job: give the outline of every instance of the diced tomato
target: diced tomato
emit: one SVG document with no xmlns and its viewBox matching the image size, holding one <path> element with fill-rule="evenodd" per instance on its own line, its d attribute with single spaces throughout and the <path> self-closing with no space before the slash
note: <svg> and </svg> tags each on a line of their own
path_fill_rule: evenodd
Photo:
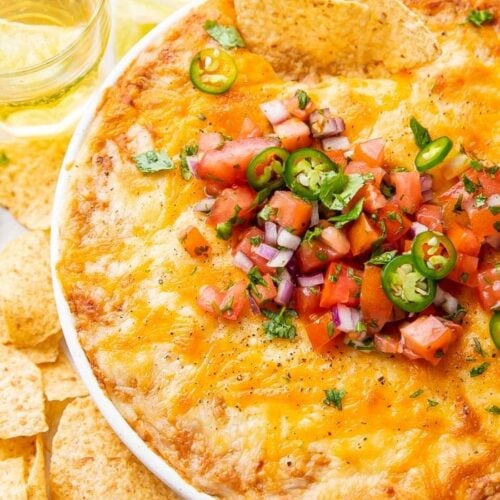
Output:
<svg viewBox="0 0 500 500">
<path fill-rule="evenodd" d="M 376 187 L 380 187 L 383 178 L 386 174 L 385 170 L 380 167 L 372 167 L 368 166 L 365 162 L 357 161 L 351 161 L 345 169 L 344 173 L 349 175 L 357 173 L 360 174 L 370 174 L 374 176 L 374 180 L 372 182 Z"/>
<path fill-rule="evenodd" d="M 320 236 L 320 240 L 328 246 L 335 254 L 335 258 L 340 258 L 345 256 L 349 253 L 350 249 L 350 244 L 349 240 L 343 231 L 327 223 L 323 225 L 323 229 Z"/>
<path fill-rule="evenodd" d="M 377 222 L 382 229 L 385 228 L 386 236 L 386 240 L 390 243 L 394 243 L 403 237 L 411 228 L 411 222 L 403 213 L 401 208 L 395 202 L 390 202 L 377 212 Z"/>
<path fill-rule="evenodd" d="M 312 205 L 295 196 L 291 192 L 285 191 L 276 191 L 268 204 L 276 211 L 270 218 L 281 226 L 291 231 L 297 235 L 302 236 L 309 226 L 312 213 Z"/>
<path fill-rule="evenodd" d="M 500 170 L 497 170 L 494 174 L 487 172 L 479 172 L 477 178 L 478 176 L 478 182 L 481 186 L 481 190 L 483 194 L 487 197 L 500 193 Z"/>
<path fill-rule="evenodd" d="M 220 195 L 224 189 L 224 186 L 223 186 L 219 183 L 208 181 L 207 181 L 205 185 L 205 191 L 207 195 L 214 197 L 216 197 Z"/>
<path fill-rule="evenodd" d="M 319 287 L 297 287 L 295 290 L 294 301 L 295 299 L 295 308 L 298 314 L 302 317 L 309 317 L 310 315 L 318 313 L 320 310 L 320 298 L 321 292 Z"/>
<path fill-rule="evenodd" d="M 478 267 L 479 259 L 476 257 L 467 255 L 463 253 L 457 253 L 457 260 L 454 269 L 448 274 L 446 278 L 456 282 L 470 287 L 474 287 L 478 286 Z"/>
<path fill-rule="evenodd" d="M 441 232 L 443 232 L 443 214 L 442 207 L 436 205 L 426 204 L 421 205 L 416 214 L 416 218 L 417 222 L 426 226 L 431 230 Z"/>
<path fill-rule="evenodd" d="M 258 248 L 258 244 L 252 245 L 251 240 L 263 242 L 264 240 L 264 232 L 256 227 L 250 227 L 243 235 L 235 251 L 240 251 L 242 252 L 253 261 L 261 273 L 275 274 L 276 269 L 267 266 L 267 260 L 256 254 L 255 250 Z"/>
<path fill-rule="evenodd" d="M 247 286 L 244 281 L 240 281 L 231 286 L 226 292 L 220 292 L 214 287 L 208 285 L 201 288 L 197 301 L 199 306 L 208 313 L 230 320 L 236 320 L 240 315 L 248 303 L 245 291 Z"/>
<path fill-rule="evenodd" d="M 221 148 L 224 144 L 224 139 L 221 133 L 215 132 L 202 132 L 199 134 L 198 147 L 198 151 L 201 153 L 206 153 L 207 151 L 214 150 Z"/>
<path fill-rule="evenodd" d="M 221 194 L 216 200 L 209 215 L 207 220 L 208 224 L 215 226 L 220 223 L 224 223 L 236 216 L 243 221 L 249 220 L 253 213 L 254 209 L 252 205 L 257 194 L 248 186 L 239 186 L 237 187 L 224 189 Z"/>
<path fill-rule="evenodd" d="M 320 301 L 320 307 L 329 308 L 337 304 L 342 304 L 353 307 L 359 304 L 362 276 L 361 272 L 343 264 L 331 262 L 326 273 Z"/>
<path fill-rule="evenodd" d="M 312 240 L 311 242 L 303 241 L 296 252 L 297 261 L 299 269 L 303 273 L 309 273 L 325 269 L 329 263 L 337 258 L 337 254 L 327 245 L 318 240 Z"/>
<path fill-rule="evenodd" d="M 269 138 L 248 138 L 226 142 L 222 148 L 208 151 L 203 157 L 198 168 L 198 174 L 201 179 L 217 182 L 228 187 L 234 184 L 242 184 L 246 183 L 246 169 L 251 160 L 259 153 L 265 149 L 276 145 L 276 140 Z"/>
<path fill-rule="evenodd" d="M 374 243 L 380 238 L 381 234 L 379 230 L 368 218 L 363 212 L 358 219 L 349 227 L 347 231 L 349 240 L 351 244 L 351 252 L 353 256 L 356 256 L 364 253 L 370 251 Z"/>
<path fill-rule="evenodd" d="M 365 162 L 368 166 L 373 167 L 382 167 L 384 160 L 384 139 L 374 139 L 361 143 L 355 144 L 354 151 L 354 155 L 353 160 L 358 161 Z"/>
<path fill-rule="evenodd" d="M 477 257 L 481 249 L 481 242 L 472 230 L 461 225 L 454 221 L 452 221 L 449 226 L 446 234 L 451 241 L 458 252 Z"/>
<path fill-rule="evenodd" d="M 393 199 L 401 208 L 403 212 L 412 214 L 415 213 L 422 203 L 422 197 L 420 179 L 420 174 L 417 172 L 390 172 L 390 182 L 395 188 L 395 195 Z"/>
<path fill-rule="evenodd" d="M 266 285 L 258 284 L 255 286 L 255 290 L 252 295 L 256 302 L 260 305 L 267 301 L 272 300 L 276 297 L 277 291 L 273 281 L 270 274 L 263 274 L 263 280 L 265 281 Z"/>
<path fill-rule="evenodd" d="M 382 269 L 376 266 L 367 265 L 364 271 L 360 294 L 360 307 L 364 320 L 369 332 L 379 332 L 385 324 L 391 320 L 393 307 L 392 303 L 387 297 L 382 287 Z"/>
<path fill-rule="evenodd" d="M 188 226 L 180 235 L 179 240 L 186 251 L 193 257 L 207 257 L 210 252 L 210 247 L 205 237 L 201 233 L 198 228 L 192 226 Z"/>
<path fill-rule="evenodd" d="M 498 234 L 498 230 L 496 229 L 500 224 L 500 214 L 495 215 L 486 207 L 481 208 L 473 208 L 468 213 L 472 230 L 481 241 L 487 236 L 492 236 Z"/>
<path fill-rule="evenodd" d="M 371 183 L 367 183 L 360 189 L 351 202 L 350 206 L 354 206 L 360 199 L 364 199 L 363 209 L 370 214 L 375 213 L 379 209 L 385 206 L 388 202 L 381 192 L 376 186 Z"/>
<path fill-rule="evenodd" d="M 480 272 L 478 276 L 478 290 L 480 302 L 485 310 L 495 310 L 500 308 L 500 269 L 493 267 Z"/>
<path fill-rule="evenodd" d="M 420 316 L 414 321 L 401 326 L 400 329 L 404 346 L 411 350 L 412 352 L 428 361 L 433 365 L 437 365 L 441 359 L 442 353 L 446 352 L 451 343 L 456 339 L 459 329 L 458 324 L 451 328 L 450 322 L 445 323 L 435 316 Z"/>
<path fill-rule="evenodd" d="M 245 117 L 242 124 L 238 137 L 239 139 L 250 138 L 262 137 L 263 133 L 261 129 L 253 120 L 248 117 Z"/>
<path fill-rule="evenodd" d="M 308 119 L 310 114 L 314 111 L 315 107 L 314 103 L 310 100 L 304 109 L 300 109 L 298 97 L 294 96 L 283 100 L 283 103 L 291 115 L 299 119 L 305 123 Z"/>
<path fill-rule="evenodd" d="M 341 167 L 345 168 L 347 165 L 347 160 L 344 154 L 344 151 L 340 150 L 332 150 L 330 151 L 325 151 L 325 154 L 335 163 Z"/>
<path fill-rule="evenodd" d="M 311 133 L 308 126 L 298 118 L 290 118 L 284 122 L 274 126 L 274 130 L 279 137 L 284 148 L 290 151 L 310 146 L 312 142 Z"/>
<path fill-rule="evenodd" d="M 334 337 L 338 336 L 341 332 L 335 328 L 333 321 L 331 312 L 327 312 L 317 319 L 305 325 L 305 328 L 312 347 L 314 351 L 318 351 L 322 347 L 329 343 Z"/>
<path fill-rule="evenodd" d="M 393 354 L 399 352 L 400 344 L 400 339 L 390 335 L 380 334 L 382 333 L 376 333 L 374 336 L 374 345 L 376 350 L 380 352 Z"/>
</svg>

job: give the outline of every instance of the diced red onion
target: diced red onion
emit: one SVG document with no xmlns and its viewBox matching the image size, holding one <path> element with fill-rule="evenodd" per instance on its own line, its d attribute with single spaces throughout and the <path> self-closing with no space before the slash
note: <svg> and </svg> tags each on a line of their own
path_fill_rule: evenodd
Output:
<svg viewBox="0 0 500 500">
<path fill-rule="evenodd" d="M 312 212 L 310 226 L 308 227 L 312 227 L 318 224 L 320 219 L 319 214 L 319 210 L 318 201 L 317 203 L 316 201 L 312 203 Z"/>
<path fill-rule="evenodd" d="M 247 295 L 250 306 L 251 309 L 254 314 L 255 315 L 259 315 L 261 312 L 259 307 L 253 296 L 252 296 L 248 290 L 247 291 Z"/>
<path fill-rule="evenodd" d="M 195 205 L 194 209 L 196 212 L 209 213 L 212 208 L 216 200 L 213 198 L 207 197 Z"/>
<path fill-rule="evenodd" d="M 429 231 L 429 228 L 426 226 L 418 222 L 413 222 L 411 225 L 411 227 L 412 233 L 414 237 L 426 231 Z"/>
<path fill-rule="evenodd" d="M 323 109 L 314 111 L 310 116 L 309 122 L 313 137 L 316 138 L 321 139 L 335 136 L 345 131 L 345 124 L 341 117 L 332 117 L 329 108 L 325 108 Z"/>
<path fill-rule="evenodd" d="M 495 234 L 497 235 L 493 235 L 487 236 L 485 238 L 485 242 L 493 248 L 499 251 L 500 247 L 500 234 Z"/>
<path fill-rule="evenodd" d="M 282 250 L 278 252 L 278 253 L 274 258 L 269 261 L 267 265 L 270 267 L 276 268 L 281 267 L 285 267 L 288 263 L 292 257 L 294 252 L 291 250 Z"/>
<path fill-rule="evenodd" d="M 332 310 L 332 318 L 337 328 L 341 331 L 345 333 L 351 332 L 355 330 L 357 323 L 360 321 L 361 317 L 360 313 L 357 309 L 351 308 L 341 304 L 337 304 Z"/>
<path fill-rule="evenodd" d="M 276 257 L 279 253 L 279 251 L 275 248 L 265 243 L 261 243 L 255 250 L 255 253 L 261 257 L 269 261 Z"/>
<path fill-rule="evenodd" d="M 324 282 L 324 277 L 322 273 L 320 273 L 310 276 L 299 276 L 297 279 L 301 287 L 311 287 L 323 284 Z"/>
<path fill-rule="evenodd" d="M 287 280 L 293 283 L 294 280 L 293 279 L 287 268 L 283 268 L 280 277 L 282 280 Z"/>
<path fill-rule="evenodd" d="M 433 180 L 431 176 L 429 175 L 422 175 L 420 178 L 421 191 L 423 192 L 425 191 L 432 190 L 433 184 Z"/>
<path fill-rule="evenodd" d="M 279 124 L 290 118 L 290 114 L 283 102 L 280 100 L 273 100 L 262 104 L 259 106 L 262 111 L 270 123 L 273 125 Z"/>
<path fill-rule="evenodd" d="M 264 226 L 265 230 L 264 239 L 265 243 L 269 244 L 270 245 L 276 245 L 278 236 L 278 228 L 276 224 L 272 222 L 268 221 L 266 221 Z"/>
<path fill-rule="evenodd" d="M 434 195 L 432 190 L 430 190 L 422 192 L 422 202 L 425 203 L 426 203 L 432 200 Z"/>
<path fill-rule="evenodd" d="M 490 196 L 489 196 L 487 200 L 487 203 L 488 207 L 500 207 L 500 194 L 494 194 Z"/>
<path fill-rule="evenodd" d="M 279 246 L 292 250 L 296 250 L 299 246 L 301 242 L 301 237 L 294 235 L 285 229 L 281 228 L 278 233 L 277 242 Z"/>
<path fill-rule="evenodd" d="M 187 156 L 186 158 L 186 162 L 189 169 L 192 175 L 196 178 L 198 178 L 198 169 L 200 162 L 198 158 L 198 156 Z"/>
<path fill-rule="evenodd" d="M 247 273 L 254 267 L 254 263 L 252 261 L 247 255 L 240 251 L 238 251 L 234 256 L 233 261 L 234 265 L 246 273 Z"/>
<path fill-rule="evenodd" d="M 458 300 L 453 296 L 449 293 L 445 291 L 438 286 L 437 285 L 435 297 L 433 301 L 434 305 L 440 307 L 448 314 L 453 314 L 457 312 L 459 305 Z"/>
<path fill-rule="evenodd" d="M 323 148 L 327 151 L 338 150 L 346 151 L 350 149 L 351 145 L 349 139 L 344 136 L 339 136 L 335 137 L 329 137 L 322 140 L 322 144 Z"/>
<path fill-rule="evenodd" d="M 276 303 L 284 306 L 288 304 L 292 297 L 294 290 L 294 286 L 290 280 L 283 279 L 278 286 L 277 295 L 275 299 Z"/>
</svg>

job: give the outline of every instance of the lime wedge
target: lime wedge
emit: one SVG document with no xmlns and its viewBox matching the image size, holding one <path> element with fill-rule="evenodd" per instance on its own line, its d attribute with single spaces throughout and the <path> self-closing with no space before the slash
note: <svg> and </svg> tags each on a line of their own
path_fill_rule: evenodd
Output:
<svg viewBox="0 0 500 500">
<path fill-rule="evenodd" d="M 64 27 L 52 25 L 34 25 L 8 21 L 0 18 L 0 72 L 9 72 L 19 70 L 42 63 L 58 54 L 71 44 L 78 36 L 81 31 L 82 27 Z"/>
</svg>

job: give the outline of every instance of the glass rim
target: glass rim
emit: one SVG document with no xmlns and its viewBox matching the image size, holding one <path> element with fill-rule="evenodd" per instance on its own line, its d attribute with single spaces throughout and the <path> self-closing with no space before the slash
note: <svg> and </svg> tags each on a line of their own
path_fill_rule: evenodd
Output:
<svg viewBox="0 0 500 500">
<path fill-rule="evenodd" d="M 92 15 L 83 29 L 75 40 L 74 40 L 66 47 L 62 51 L 48 59 L 40 63 L 23 68 L 18 70 L 0 73 L 0 78 L 13 78 L 33 73 L 46 68 L 62 60 L 75 49 L 81 40 L 92 28 L 97 21 L 104 5 L 105 5 L 108 0 L 99 0 Z"/>
</svg>

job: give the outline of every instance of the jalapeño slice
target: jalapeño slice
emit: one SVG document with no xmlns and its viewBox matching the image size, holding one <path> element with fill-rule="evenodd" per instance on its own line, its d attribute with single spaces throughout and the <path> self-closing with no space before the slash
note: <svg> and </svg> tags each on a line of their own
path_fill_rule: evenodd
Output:
<svg viewBox="0 0 500 500">
<path fill-rule="evenodd" d="M 253 158 L 247 168 L 246 174 L 249 184 L 257 191 L 268 188 L 272 186 L 276 189 L 282 186 L 284 183 L 283 175 L 285 167 L 285 163 L 289 155 L 288 151 L 282 148 L 276 147 L 271 147 L 264 150 Z"/>
<path fill-rule="evenodd" d="M 442 136 L 429 143 L 421 149 L 415 159 L 415 164 L 418 171 L 422 172 L 431 169 L 443 161 L 449 153 L 451 151 L 453 143 L 448 137 Z"/>
<path fill-rule="evenodd" d="M 457 253 L 455 248 L 450 239 L 441 233 L 433 231 L 426 231 L 419 234 L 414 240 L 411 251 L 414 262 L 417 269 L 423 275 L 436 280 L 444 278 L 452 271 L 455 266 L 457 258 Z"/>
<path fill-rule="evenodd" d="M 206 93 L 213 94 L 221 94 L 227 91 L 232 86 L 236 79 L 238 72 L 234 59 L 226 52 L 217 48 L 209 48 L 201 51 L 193 58 L 190 68 L 190 77 L 193 84 L 200 90 Z"/>
<path fill-rule="evenodd" d="M 286 184 L 293 193 L 302 198 L 308 200 L 319 200 L 321 182 L 325 173 L 332 171 L 338 171 L 336 164 L 331 161 L 327 155 L 320 151 L 310 148 L 304 148 L 291 153 L 286 162 L 284 176 Z"/>
<path fill-rule="evenodd" d="M 500 350 L 500 312 L 496 311 L 498 312 L 493 312 L 489 325 L 489 330 L 491 338 L 496 348 Z"/>
<path fill-rule="evenodd" d="M 423 275 L 418 271 L 412 258 L 410 255 L 402 255 L 395 258 L 386 265 L 383 271 L 382 278 L 382 285 L 386 295 L 396 306 L 405 311 L 410 312 L 419 312 L 423 310 L 431 304 L 436 294 L 436 286 L 435 281 Z"/>
</svg>

